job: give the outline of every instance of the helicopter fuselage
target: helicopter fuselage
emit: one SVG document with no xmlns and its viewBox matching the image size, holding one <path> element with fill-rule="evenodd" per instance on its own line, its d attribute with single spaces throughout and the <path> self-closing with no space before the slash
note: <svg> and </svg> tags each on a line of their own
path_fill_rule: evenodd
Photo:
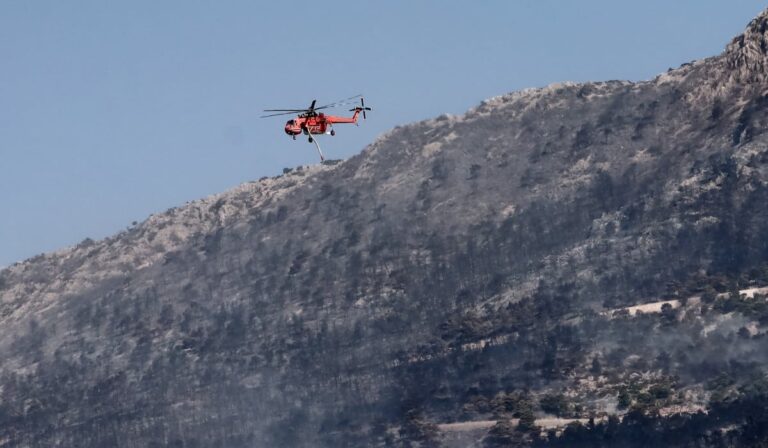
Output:
<svg viewBox="0 0 768 448">
<path fill-rule="evenodd" d="M 284 130 L 287 135 L 292 136 L 303 134 L 315 134 L 313 135 L 325 134 L 334 124 L 341 123 L 357 123 L 358 117 L 360 110 L 356 109 L 352 117 L 347 117 L 328 115 L 322 113 L 312 114 L 300 114 L 294 119 L 287 121 Z"/>
</svg>

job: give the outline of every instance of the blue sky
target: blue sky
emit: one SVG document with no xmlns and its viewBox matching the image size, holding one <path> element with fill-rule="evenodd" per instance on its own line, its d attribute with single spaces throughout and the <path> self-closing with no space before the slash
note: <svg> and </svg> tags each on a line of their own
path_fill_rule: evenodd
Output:
<svg viewBox="0 0 768 448">
<path fill-rule="evenodd" d="M 752 0 L 673 0 L 618 1 L 614 0 L 425 1 L 226 2 L 133 0 L 129 2 L 3 0 L 0 6 L 0 266 L 79 242 L 86 237 L 104 238 L 151 214 L 293 166 L 317 163 L 315 149 L 304 140 L 292 141 L 282 133 L 284 118 L 258 119 L 262 109 L 303 107 L 316 98 L 321 104 L 363 92 L 374 110 L 360 127 L 337 127 L 337 137 L 321 141 L 328 158 L 348 158 L 392 126 L 448 113 L 459 114 L 488 97 L 555 82 L 619 79 L 642 80 L 691 60 L 717 54 L 767 4 Z"/>
</svg>

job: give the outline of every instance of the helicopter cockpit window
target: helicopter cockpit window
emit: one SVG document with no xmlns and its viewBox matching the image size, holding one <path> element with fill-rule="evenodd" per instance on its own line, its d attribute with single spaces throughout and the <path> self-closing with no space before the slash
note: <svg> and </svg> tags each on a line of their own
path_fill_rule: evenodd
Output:
<svg viewBox="0 0 768 448">
<path fill-rule="evenodd" d="M 295 121 L 292 119 L 288 121 L 288 124 L 292 125 L 295 124 Z"/>
</svg>

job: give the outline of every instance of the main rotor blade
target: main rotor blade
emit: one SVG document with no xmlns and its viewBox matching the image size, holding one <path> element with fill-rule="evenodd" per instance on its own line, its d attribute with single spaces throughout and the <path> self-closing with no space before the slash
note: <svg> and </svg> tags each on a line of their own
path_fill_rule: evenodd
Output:
<svg viewBox="0 0 768 448">
<path fill-rule="evenodd" d="M 276 116 L 285 115 L 293 115 L 297 113 L 297 112 L 298 111 L 291 111 L 289 112 L 282 112 L 273 114 L 265 115 L 260 116 L 259 118 L 264 118 Z M 299 111 L 298 112 L 305 112 L 304 110 L 303 110 Z"/>
<path fill-rule="evenodd" d="M 356 95 L 351 97 L 331 103 L 318 107 L 314 107 L 316 100 L 314 100 L 308 109 L 267 109 L 262 112 L 277 112 L 277 113 L 259 116 L 261 118 L 265 118 L 274 116 L 304 113 L 310 113 L 317 110 L 340 106 L 355 103 L 357 103 L 356 99 L 362 98 L 362 95 Z"/>
<path fill-rule="evenodd" d="M 324 109 L 327 108 L 350 104 L 352 101 L 362 97 L 362 95 L 356 95 L 351 97 L 331 103 L 318 107 L 317 106 L 314 110 Z"/>
</svg>

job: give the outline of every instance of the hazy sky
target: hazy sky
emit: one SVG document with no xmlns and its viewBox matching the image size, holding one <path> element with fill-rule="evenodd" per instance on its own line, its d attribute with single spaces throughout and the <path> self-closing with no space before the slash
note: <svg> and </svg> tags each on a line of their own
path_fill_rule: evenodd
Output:
<svg viewBox="0 0 768 448">
<path fill-rule="evenodd" d="M 565 80 L 646 79 L 690 60 L 717 54 L 768 4 L 754 0 L 659 0 L 379 1 L 268 2 L 252 1 L 50 1 L 6 0 L 0 1 L 0 266 L 77 243 L 86 237 L 102 238 L 157 212 L 293 166 L 317 163 L 315 148 L 303 139 L 294 142 L 282 133 L 284 118 L 258 119 L 262 109 L 305 107 L 313 98 L 322 103 L 362 93 L 374 110 L 360 127 L 338 125 L 336 137 L 321 140 L 328 158 L 343 158 L 354 154 L 390 127 L 446 113 L 459 114 L 488 97 Z"/>
</svg>

